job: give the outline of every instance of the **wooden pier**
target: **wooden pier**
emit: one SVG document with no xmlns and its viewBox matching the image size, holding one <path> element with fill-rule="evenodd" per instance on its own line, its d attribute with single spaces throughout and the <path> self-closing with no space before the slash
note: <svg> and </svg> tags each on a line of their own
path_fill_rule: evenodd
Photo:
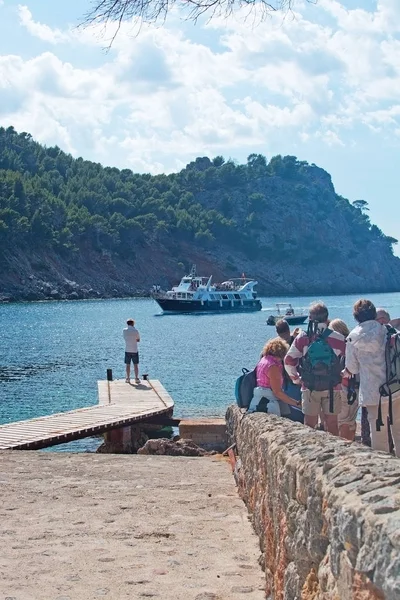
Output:
<svg viewBox="0 0 400 600">
<path fill-rule="evenodd" d="M 175 403 L 158 380 L 145 380 L 138 384 L 129 384 L 122 380 L 107 381 L 98 381 L 99 401 L 98 405 L 32 419 L 0 425 L 0 450 L 11 449 L 39 449 L 103 433 L 114 429 L 126 427 L 139 422 L 153 421 L 155 417 L 170 417 Z"/>
</svg>

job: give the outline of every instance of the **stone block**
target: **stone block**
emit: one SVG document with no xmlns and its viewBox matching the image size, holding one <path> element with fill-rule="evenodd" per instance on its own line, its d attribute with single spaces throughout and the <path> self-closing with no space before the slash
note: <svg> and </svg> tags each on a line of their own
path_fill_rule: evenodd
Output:
<svg viewBox="0 0 400 600">
<path fill-rule="evenodd" d="M 226 428 L 226 424 L 224 419 L 207 419 L 189 419 L 181 420 L 179 427 L 179 434 L 181 438 L 191 440 L 200 447 L 209 450 L 223 451 L 228 447 Z"/>
</svg>

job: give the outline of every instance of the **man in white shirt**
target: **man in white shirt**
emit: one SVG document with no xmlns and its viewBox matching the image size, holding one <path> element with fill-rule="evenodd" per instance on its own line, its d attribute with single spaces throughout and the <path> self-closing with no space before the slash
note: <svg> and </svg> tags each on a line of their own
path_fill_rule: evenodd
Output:
<svg viewBox="0 0 400 600">
<path fill-rule="evenodd" d="M 130 368 L 131 360 L 134 366 L 135 378 L 135 384 L 140 383 L 139 374 L 139 363 L 138 342 L 140 342 L 140 335 L 137 329 L 134 327 L 135 323 L 133 319 L 127 319 L 127 327 L 123 331 L 123 335 L 125 342 L 125 354 L 126 376 L 126 382 L 130 384 Z"/>
</svg>

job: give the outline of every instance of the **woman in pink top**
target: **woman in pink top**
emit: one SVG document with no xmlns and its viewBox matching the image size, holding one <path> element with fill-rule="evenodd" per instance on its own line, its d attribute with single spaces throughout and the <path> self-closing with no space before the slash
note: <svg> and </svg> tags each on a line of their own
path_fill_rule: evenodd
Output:
<svg viewBox="0 0 400 600">
<path fill-rule="evenodd" d="M 282 390 L 283 382 L 283 360 L 289 348 L 288 344 L 278 337 L 267 342 L 263 349 L 261 358 L 257 366 L 257 386 L 254 390 L 254 394 L 248 412 L 265 412 L 282 416 L 287 416 L 291 413 L 288 405 L 299 406 L 299 403 L 291 398 Z"/>
</svg>

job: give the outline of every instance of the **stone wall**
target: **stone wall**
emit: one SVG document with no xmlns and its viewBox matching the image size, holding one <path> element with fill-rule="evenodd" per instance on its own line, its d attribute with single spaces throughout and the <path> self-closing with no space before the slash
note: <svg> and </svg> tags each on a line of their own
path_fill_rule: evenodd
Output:
<svg viewBox="0 0 400 600">
<path fill-rule="evenodd" d="M 260 540 L 265 570 L 267 599 L 272 600 L 400 600 L 400 460 L 371 450 L 356 443 L 351 444 L 322 432 L 315 432 L 303 426 L 278 417 L 261 414 L 243 415 L 236 406 L 230 406 L 226 414 L 228 434 L 231 442 L 236 441 L 238 456 L 235 472 L 240 491 L 252 516 L 253 524 Z"/>
</svg>

